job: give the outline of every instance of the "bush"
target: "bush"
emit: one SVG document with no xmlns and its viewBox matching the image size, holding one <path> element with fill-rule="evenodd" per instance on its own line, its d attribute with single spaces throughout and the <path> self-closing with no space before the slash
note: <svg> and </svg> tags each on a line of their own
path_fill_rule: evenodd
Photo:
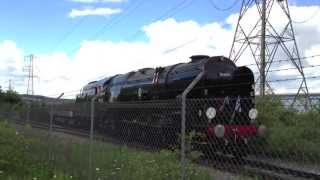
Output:
<svg viewBox="0 0 320 180">
<path fill-rule="evenodd" d="M 4 173 L 11 174 L 13 173 L 21 175 L 24 174 L 28 174 L 28 170 L 31 162 L 31 160 L 28 155 L 28 150 L 31 144 L 31 142 L 26 139 L 17 132 L 6 125 L 6 123 L 0 123 L 0 142 L 1 146 L 0 151 L 0 170 Z"/>
<path fill-rule="evenodd" d="M 39 143 L 33 139 L 27 138 L 23 135 L 19 133 L 14 129 L 10 128 L 5 120 L 4 122 L 0 122 L 0 142 L 1 146 L 0 151 L 0 179 L 18 179 L 16 180 L 25 179 L 34 179 L 34 177 L 39 177 L 35 179 L 51 179 L 53 171 L 49 166 L 49 164 L 41 160 L 42 156 L 38 156 L 42 153 L 47 153 L 46 149 L 41 149 L 41 151 L 35 151 L 37 147 L 41 147 Z"/>
<path fill-rule="evenodd" d="M 2 99 L 3 102 L 11 104 L 18 104 L 22 102 L 22 100 L 20 96 L 17 92 L 13 91 L 7 91 L 6 93 L 2 93 L 2 96 L 0 100 Z"/>
<path fill-rule="evenodd" d="M 316 109 L 312 109 L 306 112 L 299 112 L 291 108 L 286 108 L 279 99 L 276 99 L 272 97 L 263 98 L 257 99 L 257 107 L 259 111 L 259 121 L 264 124 L 268 127 L 270 131 L 269 136 L 267 140 L 268 144 L 266 146 L 268 152 L 276 152 L 282 156 L 287 158 L 300 159 L 304 159 L 307 157 L 311 157 L 320 160 L 320 139 L 317 137 L 320 137 L 320 112 Z"/>
</svg>

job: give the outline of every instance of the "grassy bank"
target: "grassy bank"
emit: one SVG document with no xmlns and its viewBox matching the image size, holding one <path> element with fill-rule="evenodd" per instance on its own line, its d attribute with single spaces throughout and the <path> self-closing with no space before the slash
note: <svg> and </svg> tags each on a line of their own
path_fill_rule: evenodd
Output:
<svg viewBox="0 0 320 180">
<path fill-rule="evenodd" d="M 318 109 L 314 108 L 306 112 L 299 112 L 293 109 L 288 108 L 283 106 L 280 100 L 272 99 L 264 98 L 266 99 L 258 99 L 257 103 L 257 107 L 259 111 L 259 121 L 264 124 L 269 128 L 269 135 L 267 139 L 266 152 L 280 152 L 281 156 L 289 158 L 295 160 L 301 160 L 312 161 L 317 162 L 320 158 L 320 112 Z"/>
<path fill-rule="evenodd" d="M 89 150 L 88 142 L 85 140 L 81 140 L 74 138 L 54 137 L 50 144 L 51 151 L 48 150 L 49 145 L 46 133 L 29 127 L 22 128 L 19 132 L 11 128 L 6 123 L 0 122 L 0 140 L 1 144 L 0 155 L 0 179 L 87 179 L 89 172 L 88 158 Z M 175 179 L 179 179 L 181 171 L 181 167 L 177 155 L 169 151 L 153 152 L 147 152 L 139 151 L 122 146 L 103 143 L 95 142 L 93 146 L 93 167 L 92 176 L 96 179 Z M 200 168 L 189 163 L 186 167 L 189 179 L 211 179 L 207 170 Z M 48 155 L 50 151 L 52 155 L 49 161 Z"/>
</svg>

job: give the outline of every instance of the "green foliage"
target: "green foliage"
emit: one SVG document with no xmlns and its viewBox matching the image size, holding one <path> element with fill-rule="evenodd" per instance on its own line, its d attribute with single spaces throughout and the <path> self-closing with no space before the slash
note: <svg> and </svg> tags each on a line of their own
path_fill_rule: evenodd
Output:
<svg viewBox="0 0 320 180">
<path fill-rule="evenodd" d="M 8 91 L 5 93 L 3 93 L 3 102 L 4 102 L 12 104 L 17 104 L 22 102 L 21 99 L 21 98 L 17 92 L 13 91 Z"/>
<path fill-rule="evenodd" d="M 171 151 L 165 150 L 158 152 L 148 152 L 140 150 L 136 150 L 127 147 L 98 142 L 94 142 L 93 145 L 93 179 L 150 179 L 179 179 L 182 167 L 176 154 Z M 87 179 L 89 173 L 88 166 L 88 148 L 87 144 L 76 143 L 60 139 L 55 139 L 61 143 L 54 142 L 55 161 L 54 164 L 57 169 L 64 169 L 68 171 L 69 175 L 77 179 Z M 190 179 L 210 179 L 208 172 L 195 166 L 190 163 L 187 163 L 186 170 Z"/>
<path fill-rule="evenodd" d="M 22 101 L 20 96 L 17 92 L 13 91 L 9 90 L 11 91 L 8 91 L 4 93 L 5 92 L 0 92 L 0 103 L 3 102 L 3 103 L 16 104 L 21 103 Z"/>
<path fill-rule="evenodd" d="M 296 114 L 296 110 L 284 107 L 280 99 L 276 99 L 273 97 L 267 97 L 265 98 L 258 98 L 256 104 L 256 106 L 259 111 L 259 121 L 269 127 L 275 127 L 281 125 L 292 125 L 293 121 L 292 120 Z"/>
<path fill-rule="evenodd" d="M 50 168 L 48 163 L 42 159 L 47 152 L 45 148 L 38 149 L 42 146 L 34 139 L 26 138 L 25 136 L 14 129 L 9 127 L 5 120 L 0 123 L 0 179 L 10 179 L 14 180 L 29 179 L 50 179 L 55 172 L 52 168 Z M 66 179 L 65 176 L 59 175 L 59 172 L 57 172 L 58 177 L 60 177 L 56 179 Z"/>
<path fill-rule="evenodd" d="M 0 142 L 1 146 L 0 151 L 0 169 L 3 173 L 10 174 L 15 173 L 19 175 L 28 174 L 29 172 L 29 167 L 32 166 L 31 160 L 28 155 L 29 147 L 30 149 L 31 142 L 19 134 L 19 133 L 12 129 L 8 127 L 6 123 L 0 123 Z"/>
<path fill-rule="evenodd" d="M 0 138 L 1 142 L 3 141 L 8 150 L 3 150 L 1 143 L 0 155 L 0 179 L 81 179 L 88 179 L 89 170 L 88 166 L 89 158 L 88 159 L 89 150 L 88 141 L 84 140 L 75 141 L 74 138 L 62 137 L 54 137 L 48 141 L 46 132 L 28 127 L 23 129 L 17 136 L 14 130 L 1 123 L 0 130 L 1 131 Z M 92 173 L 93 179 L 142 179 L 179 179 L 182 167 L 176 154 L 171 151 L 165 150 L 158 152 L 149 152 L 112 144 L 100 142 L 93 142 L 93 164 Z M 188 162 L 185 167 L 188 174 L 189 179 L 211 179 L 207 171 Z M 51 158 L 48 158 L 48 152 L 52 152 Z"/>
<path fill-rule="evenodd" d="M 310 110 L 306 112 L 299 112 L 293 109 L 288 108 L 284 107 L 281 101 L 271 97 L 257 100 L 257 107 L 259 111 L 259 121 L 263 124 L 267 125 L 269 132 L 268 143 L 266 147 L 268 152 L 281 152 L 282 155 L 291 159 L 303 159 L 312 157 L 313 158 L 320 160 L 320 115 L 320 111 L 315 108 Z"/>
</svg>

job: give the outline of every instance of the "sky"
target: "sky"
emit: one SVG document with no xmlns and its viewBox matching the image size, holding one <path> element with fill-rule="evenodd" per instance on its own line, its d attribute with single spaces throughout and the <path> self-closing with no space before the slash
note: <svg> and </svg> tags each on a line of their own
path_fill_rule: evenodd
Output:
<svg viewBox="0 0 320 180">
<path fill-rule="evenodd" d="M 195 54 L 223 55 L 228 57 L 232 42 L 240 7 L 242 1 L 227 0 L 223 1 L 213 0 L 170 0 L 157 1 L 135 0 L 15 0 L 1 0 L 0 12 L 0 85 L 7 90 L 10 78 L 15 91 L 26 94 L 27 86 L 27 81 L 25 69 L 26 61 L 24 57 L 34 53 L 34 73 L 35 94 L 50 96 L 55 96 L 65 91 L 66 96 L 72 97 L 79 92 L 80 88 L 90 81 L 120 73 L 124 73 L 141 68 L 162 66 L 189 61 L 189 57 Z M 320 3 L 315 0 L 289 0 L 290 10 L 297 39 L 299 50 L 302 57 L 320 54 Z M 303 63 L 307 66 L 316 66 L 305 70 L 306 77 L 320 76 L 317 66 L 320 63 L 320 59 L 316 57 L 307 59 Z M 285 71 L 274 71 L 269 78 L 274 81 L 283 78 L 298 76 L 297 72 Z M 297 82 L 275 84 L 278 93 L 293 92 Z M 275 8 L 272 19 L 277 29 L 284 24 L 284 17 L 279 8 Z M 312 79 L 308 82 L 311 92 L 320 92 L 320 82 L 316 79 Z M 255 7 L 250 7 L 250 14 L 244 24 L 244 28 L 250 27 L 250 22 L 254 22 L 255 14 Z M 243 65 L 254 63 L 249 54 L 244 52 L 243 60 L 236 63 Z M 291 64 L 280 64 L 270 68 L 279 69 L 293 68 Z M 257 70 L 252 66 L 253 71 Z"/>
</svg>

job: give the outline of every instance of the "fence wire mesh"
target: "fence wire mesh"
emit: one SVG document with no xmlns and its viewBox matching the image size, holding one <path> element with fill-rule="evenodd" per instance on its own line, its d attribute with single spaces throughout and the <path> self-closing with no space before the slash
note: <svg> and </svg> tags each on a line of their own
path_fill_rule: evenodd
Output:
<svg viewBox="0 0 320 180">
<path fill-rule="evenodd" d="M 2 119 L 8 119 L 11 125 L 23 134 L 35 138 L 40 142 L 38 146 L 34 145 L 33 150 L 39 162 L 43 167 L 42 174 L 46 173 L 46 167 L 52 171 L 46 176 L 55 177 L 65 177 L 79 179 L 221 179 L 229 175 L 224 172 L 230 172 L 238 174 L 231 179 L 250 179 L 248 171 L 258 177 L 260 169 L 278 173 L 284 173 L 293 177 L 310 177 L 316 179 L 320 172 L 319 164 L 320 144 L 319 138 L 320 132 L 320 113 L 316 108 L 303 112 L 285 106 L 281 100 L 244 98 L 238 97 L 231 97 L 196 99 L 186 99 L 186 112 L 185 137 L 182 136 L 182 103 L 181 99 L 172 100 L 116 103 L 102 103 L 96 101 L 58 104 L 54 103 L 43 106 L 37 106 L 27 105 L 18 111 L 12 107 L 0 113 Z M 51 121 L 52 132 L 49 131 Z M 30 124 L 19 126 L 15 124 Z M 187 159 L 179 159 L 183 156 Z M 182 142 L 187 143 L 182 146 Z"/>
</svg>

